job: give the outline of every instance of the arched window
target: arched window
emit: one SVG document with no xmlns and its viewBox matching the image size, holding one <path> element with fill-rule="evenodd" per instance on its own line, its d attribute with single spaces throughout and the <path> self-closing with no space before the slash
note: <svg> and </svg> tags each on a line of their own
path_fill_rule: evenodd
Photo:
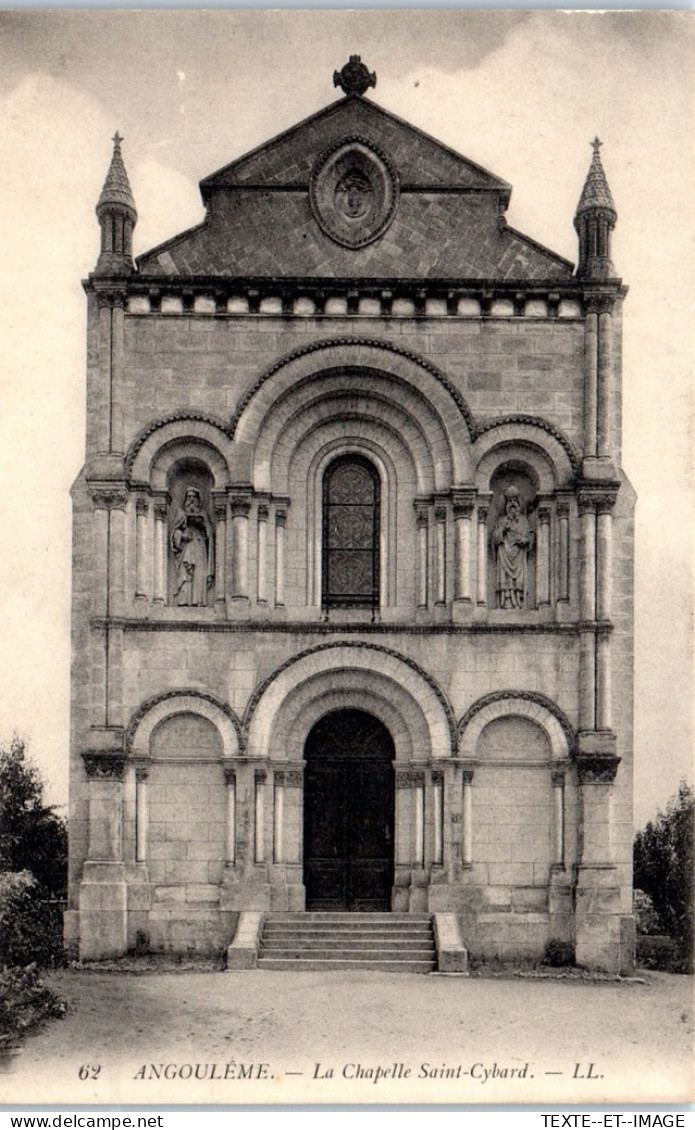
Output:
<svg viewBox="0 0 695 1130">
<path fill-rule="evenodd" d="M 323 483 L 323 607 L 328 608 L 376 608 L 379 600 L 379 574 L 380 486 L 377 472 L 369 461 L 358 455 L 347 455 L 334 460 L 326 470 Z"/>
</svg>

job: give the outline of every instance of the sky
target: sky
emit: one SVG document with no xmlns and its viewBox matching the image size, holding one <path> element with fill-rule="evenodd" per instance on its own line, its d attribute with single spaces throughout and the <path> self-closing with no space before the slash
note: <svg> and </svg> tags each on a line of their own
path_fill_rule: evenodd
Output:
<svg viewBox="0 0 695 1130">
<path fill-rule="evenodd" d="M 46 780 L 48 800 L 61 805 L 67 798 L 69 692 L 70 488 L 84 459 L 86 301 L 80 284 L 96 263 L 100 236 L 94 209 L 110 159 L 112 135 L 118 128 L 138 210 L 136 255 L 203 218 L 198 181 L 261 142 L 335 100 L 332 73 L 356 52 L 378 76 L 372 99 L 513 184 L 508 223 L 575 262 L 577 245 L 572 220 L 596 136 L 619 216 L 612 249 L 617 270 L 629 287 L 624 324 L 624 467 L 637 492 L 635 764 L 636 828 L 665 806 L 683 776 L 692 781 L 693 722 L 692 587 L 693 537 L 693 339 L 695 196 L 693 189 L 693 18 L 690 12 L 593 12 L 586 11 L 354 10 L 0 11 L 0 483 L 0 528 L 4 529 L 0 592 L 0 743 L 23 734 Z"/>
</svg>

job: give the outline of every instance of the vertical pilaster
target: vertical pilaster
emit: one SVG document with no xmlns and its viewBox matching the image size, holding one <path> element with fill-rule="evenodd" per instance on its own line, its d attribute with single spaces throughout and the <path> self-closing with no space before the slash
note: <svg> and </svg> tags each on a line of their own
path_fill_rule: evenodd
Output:
<svg viewBox="0 0 695 1130">
<path fill-rule="evenodd" d="M 136 577 L 135 598 L 149 599 L 151 592 L 151 573 L 149 547 L 149 533 L 148 522 L 149 502 L 147 498 L 141 496 L 136 499 Z"/>
<path fill-rule="evenodd" d="M 550 524 L 551 514 L 550 507 L 546 505 L 541 505 L 538 510 L 536 572 L 536 600 L 539 608 L 546 607 L 550 605 Z"/>
<path fill-rule="evenodd" d="M 257 602 L 267 604 L 267 539 L 269 508 L 267 503 L 259 503 L 257 511 Z"/>
<path fill-rule="evenodd" d="M 275 512 L 275 591 L 274 600 L 276 607 L 283 607 L 285 603 L 285 537 L 288 503 L 280 505 L 276 501 Z"/>
<path fill-rule="evenodd" d="M 444 777 L 442 772 L 433 771 L 431 788 L 433 829 L 432 840 L 432 864 L 440 866 L 444 863 Z"/>
<path fill-rule="evenodd" d="M 136 862 L 143 862 L 147 861 L 148 833 L 148 820 L 149 816 L 148 801 L 148 788 L 149 766 L 139 764 L 136 768 Z"/>
<path fill-rule="evenodd" d="M 123 850 L 123 827 L 125 760 L 123 755 L 83 754 L 88 783 L 89 805 L 88 856 L 84 865 L 79 897 L 80 958 L 84 959 L 121 956 L 127 945 L 127 891 L 124 875 Z"/>
<path fill-rule="evenodd" d="M 226 790 L 225 835 L 225 857 L 227 865 L 234 865 L 236 860 L 236 769 L 234 765 L 224 764 L 224 775 Z"/>
<path fill-rule="evenodd" d="M 471 580 L 471 521 L 474 502 L 472 492 L 454 492 L 453 501 L 453 509 L 455 525 L 455 563 L 456 567 L 455 590 L 455 599 L 465 601 L 471 601 L 472 597 Z"/>
<path fill-rule="evenodd" d="M 265 811 L 266 807 L 265 800 L 267 774 L 265 770 L 256 769 L 254 775 L 254 863 L 264 863 L 266 858 L 265 845 Z"/>
<path fill-rule="evenodd" d="M 598 379 L 597 444 L 598 457 L 611 458 L 611 417 L 610 410 L 613 378 L 611 361 L 612 351 L 611 337 L 612 333 L 612 303 L 610 298 L 604 296 L 598 317 L 598 357 L 597 361 Z"/>
<path fill-rule="evenodd" d="M 479 606 L 487 606 L 487 572 L 488 550 L 487 521 L 489 505 L 487 501 L 478 503 L 477 514 L 477 602 Z"/>
<path fill-rule="evenodd" d="M 557 769 L 552 771 L 551 775 L 553 791 L 553 864 L 559 867 L 564 866 L 565 860 L 565 771 Z"/>
<path fill-rule="evenodd" d="M 559 532 L 558 541 L 558 601 L 567 601 L 569 597 L 569 503 L 567 499 L 559 499 L 557 506 Z"/>
<path fill-rule="evenodd" d="M 417 577 L 417 603 L 420 608 L 426 608 L 428 604 L 428 590 L 429 586 L 428 569 L 429 547 L 429 517 L 427 503 L 422 500 L 415 500 L 418 564 Z"/>
<path fill-rule="evenodd" d="M 233 565 L 232 590 L 234 598 L 248 599 L 249 594 L 248 573 L 248 535 L 249 527 L 250 495 L 246 493 L 241 493 L 230 496 L 230 506 L 232 522 Z"/>
<path fill-rule="evenodd" d="M 125 347 L 124 330 L 126 295 L 125 290 L 112 294 L 111 325 L 111 451 L 122 453 L 124 449 L 124 365 Z"/>
<path fill-rule="evenodd" d="M 153 505 L 154 515 L 154 558 L 153 581 L 153 603 L 158 604 L 165 604 L 167 594 L 167 565 L 168 553 L 166 528 L 168 508 L 166 499 L 160 497 L 155 500 Z"/>
<path fill-rule="evenodd" d="M 273 862 L 280 863 L 285 861 L 284 826 L 285 798 L 285 782 L 283 773 L 274 774 L 273 795 Z"/>
<path fill-rule="evenodd" d="M 597 456 L 598 375 L 598 316 L 592 305 L 588 304 L 585 320 L 585 366 L 584 389 L 584 445 L 585 455 L 590 457 Z"/>
<path fill-rule="evenodd" d="M 462 805 L 462 866 L 471 866 L 473 851 L 473 835 L 472 784 L 474 773 L 473 769 L 464 768 L 462 772 L 462 788 L 463 792 Z"/>
<path fill-rule="evenodd" d="M 227 508 L 224 500 L 217 498 L 214 502 L 215 528 L 215 602 L 219 605 L 224 604 L 226 597 L 226 550 Z"/>
<path fill-rule="evenodd" d="M 447 507 L 439 502 L 434 508 L 435 526 L 435 564 L 436 568 L 435 587 L 435 604 L 442 605 L 446 603 L 446 531 Z"/>
</svg>

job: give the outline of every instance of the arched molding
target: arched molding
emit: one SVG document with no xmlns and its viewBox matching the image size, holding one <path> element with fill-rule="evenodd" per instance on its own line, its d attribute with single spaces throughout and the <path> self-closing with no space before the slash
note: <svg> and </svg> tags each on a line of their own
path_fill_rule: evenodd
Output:
<svg viewBox="0 0 695 1130">
<path fill-rule="evenodd" d="M 533 443 L 518 440 L 514 441 L 501 441 L 488 449 L 476 465 L 475 481 L 478 490 L 488 492 L 491 488 L 491 483 L 496 472 L 507 464 L 511 464 L 515 470 L 525 470 L 530 473 L 530 478 L 539 492 L 545 495 L 552 494 L 557 488 L 556 468 L 545 450 Z"/>
<path fill-rule="evenodd" d="M 565 760 L 572 755 L 575 745 L 574 731 L 563 712 L 545 696 L 532 692 L 506 690 L 484 696 L 471 706 L 458 724 L 460 757 L 475 758 L 478 740 L 485 727 L 493 721 L 506 717 L 522 717 L 534 722 L 544 731 L 549 741 L 552 760 Z"/>
<path fill-rule="evenodd" d="M 193 689 L 179 689 L 165 692 L 147 700 L 140 706 L 131 719 L 126 732 L 126 751 L 132 758 L 148 758 L 150 754 L 150 738 L 155 727 L 164 720 L 178 714 L 192 714 L 205 718 L 215 726 L 221 736 L 225 758 L 237 757 L 243 750 L 243 736 L 241 723 L 230 706 L 213 696 Z"/>
<path fill-rule="evenodd" d="M 221 420 L 202 413 L 178 412 L 153 422 L 140 432 L 129 449 L 125 461 L 126 475 L 131 482 L 147 483 L 160 490 L 151 483 L 153 468 L 169 458 L 172 463 L 178 456 L 177 451 L 194 444 L 208 453 L 206 461 L 209 465 L 215 481 L 215 489 L 223 489 L 230 480 L 232 463 L 232 444 L 229 430 Z"/>
<path fill-rule="evenodd" d="M 349 382 L 354 375 L 370 370 L 370 378 L 405 382 L 428 411 L 436 413 L 446 433 L 454 462 L 454 477 L 459 481 L 470 481 L 469 446 L 473 428 L 473 420 L 467 405 L 458 390 L 436 366 L 414 353 L 384 341 L 356 338 L 344 338 L 313 342 L 286 355 L 271 366 L 243 395 L 230 423 L 230 429 L 237 441 L 253 450 L 267 414 L 287 390 L 302 380 L 315 378 L 333 370 L 340 370 Z"/>
<path fill-rule="evenodd" d="M 289 494 L 290 467 L 309 438 L 317 429 L 328 428 L 345 419 L 359 420 L 360 435 L 368 437 L 373 430 L 391 438 L 384 445 L 404 447 L 417 472 L 419 494 L 448 489 L 452 481 L 452 459 L 447 438 L 439 420 L 404 386 L 384 385 L 375 389 L 359 382 L 347 389 L 342 375 L 333 373 L 294 387 L 284 399 L 274 405 L 260 432 L 254 455 L 252 478 L 256 489 L 281 494 Z"/>
<path fill-rule="evenodd" d="M 291 761 L 303 760 L 306 740 L 312 728 L 321 718 L 337 710 L 348 709 L 364 710 L 380 720 L 387 728 L 393 740 L 396 760 L 408 762 L 416 757 L 426 759 L 431 756 L 431 736 L 426 717 L 410 695 L 388 678 L 375 683 L 372 673 L 353 668 L 346 671 L 336 685 L 336 680 L 328 681 L 319 677 L 309 679 L 284 701 L 277 714 L 267 749 L 271 759 L 284 757 Z"/>
<path fill-rule="evenodd" d="M 481 422 L 475 430 L 473 457 L 478 475 L 481 463 L 492 449 L 505 445 L 525 445 L 530 449 L 534 448 L 544 453 L 554 469 L 555 477 L 555 489 L 565 489 L 571 485 L 580 468 L 579 458 L 573 446 L 560 430 L 540 417 L 523 414 L 513 414 Z"/>
<path fill-rule="evenodd" d="M 258 686 L 250 699 L 243 723 L 247 749 L 252 756 L 266 756 L 273 742 L 273 731 L 280 711 L 286 709 L 285 702 L 300 693 L 304 684 L 313 683 L 313 697 L 320 697 L 327 691 L 351 692 L 351 678 L 359 680 L 367 673 L 371 687 L 387 699 L 395 693 L 408 696 L 412 717 L 425 716 L 431 757 L 440 758 L 455 754 L 457 747 L 457 730 L 451 707 L 435 680 L 412 660 L 387 647 L 350 640 L 316 645 L 285 661 Z"/>
</svg>

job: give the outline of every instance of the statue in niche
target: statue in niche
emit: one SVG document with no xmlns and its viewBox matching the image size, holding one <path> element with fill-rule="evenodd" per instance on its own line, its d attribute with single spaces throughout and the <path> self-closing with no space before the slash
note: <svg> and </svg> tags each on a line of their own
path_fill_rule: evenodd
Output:
<svg viewBox="0 0 695 1130">
<path fill-rule="evenodd" d="M 502 508 L 492 533 L 492 542 L 496 558 L 496 582 L 497 604 L 500 609 L 524 609 L 526 604 L 528 558 L 533 547 L 534 534 L 522 509 L 522 502 L 519 490 L 512 485 L 504 490 Z"/>
<path fill-rule="evenodd" d="M 180 606 L 204 606 L 207 602 L 207 592 L 213 580 L 214 570 L 214 547 L 212 527 L 208 516 L 203 508 L 201 491 L 194 487 L 190 487 L 185 490 L 182 506 L 175 518 L 171 533 L 171 544 L 174 557 L 176 578 L 173 604 Z"/>
</svg>

